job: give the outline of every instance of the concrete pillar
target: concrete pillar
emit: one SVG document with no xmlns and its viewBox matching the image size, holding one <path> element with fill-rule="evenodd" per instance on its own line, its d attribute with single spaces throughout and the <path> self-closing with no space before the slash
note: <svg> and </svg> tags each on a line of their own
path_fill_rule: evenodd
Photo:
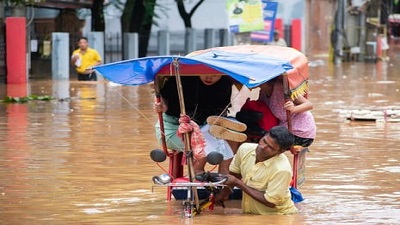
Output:
<svg viewBox="0 0 400 225">
<path fill-rule="evenodd" d="M 52 33 L 52 56 L 51 54 L 52 60 L 52 79 L 55 80 L 69 79 L 70 58 L 69 47 L 69 33 L 68 33 L 54 32 L 56 33 Z"/>
<path fill-rule="evenodd" d="M 360 54 L 358 60 L 359 61 L 364 61 L 366 49 L 366 17 L 365 13 L 361 12 L 359 16 L 359 28 L 360 26 L 359 33 L 359 42 Z"/>
<path fill-rule="evenodd" d="M 105 44 L 104 37 L 104 32 L 89 32 L 87 38 L 88 38 L 89 46 L 97 51 L 100 55 L 102 59 L 103 64 L 105 60 L 104 58 L 105 54 L 104 45 Z"/>
<path fill-rule="evenodd" d="M 28 78 L 27 77 L 26 47 L 26 21 L 25 17 L 7 17 L 6 20 L 6 55 L 7 77 L 7 84 L 22 84 L 27 83 Z"/>
<path fill-rule="evenodd" d="M 204 48 L 206 49 L 209 48 L 216 47 L 216 45 L 215 41 L 216 37 L 215 30 L 213 29 L 205 29 L 204 38 L 204 46 L 205 44 Z"/>
<path fill-rule="evenodd" d="M 158 55 L 170 55 L 170 33 L 167 31 L 166 31 L 160 30 L 162 31 L 158 31 L 158 40 L 157 38 L 158 44 Z"/>
<path fill-rule="evenodd" d="M 197 45 L 196 30 L 192 28 L 186 28 L 185 35 L 185 50 L 186 54 L 190 53 L 196 50 L 197 50 Z"/>
<path fill-rule="evenodd" d="M 219 32 L 220 41 L 219 46 L 229 46 L 233 45 L 233 34 L 230 33 L 228 29 L 220 29 Z"/>
<path fill-rule="evenodd" d="M 106 62 L 105 61 L 105 47 L 104 32 L 89 32 L 87 38 L 88 38 L 89 46 L 97 51 L 101 57 L 102 63 Z M 99 73 L 95 73 L 97 74 L 97 79 L 98 81 L 103 79 L 103 78 Z"/>
<path fill-rule="evenodd" d="M 139 38 L 138 33 L 123 33 L 123 60 L 132 59 L 138 58 L 139 54 Z"/>
<path fill-rule="evenodd" d="M 342 60 L 343 52 L 343 43 L 344 39 L 343 38 L 344 30 L 344 26 L 346 19 L 345 20 L 346 14 L 347 0 L 340 0 L 338 1 L 337 14 L 337 18 L 335 22 L 335 27 L 336 31 L 335 34 L 336 38 L 336 42 L 334 48 L 334 53 L 335 51 L 334 58 L 334 63 L 337 64 L 341 64 Z"/>
<path fill-rule="evenodd" d="M 52 91 L 52 96 L 60 100 L 66 100 L 70 98 L 70 84 L 69 80 L 53 80 Z"/>
</svg>

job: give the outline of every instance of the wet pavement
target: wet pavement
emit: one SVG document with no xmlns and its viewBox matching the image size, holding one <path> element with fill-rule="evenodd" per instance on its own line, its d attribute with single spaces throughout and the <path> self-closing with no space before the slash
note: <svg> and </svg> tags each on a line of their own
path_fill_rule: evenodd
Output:
<svg viewBox="0 0 400 225">
<path fill-rule="evenodd" d="M 399 72 L 400 54 L 392 51 L 390 61 L 374 63 L 344 63 L 339 66 L 331 65 L 324 59 L 310 67 L 310 99 L 314 104 L 314 113 L 318 129 L 317 137 L 306 158 L 307 180 L 300 190 L 306 200 L 298 204 L 300 214 L 287 216 L 274 215 L 268 216 L 242 215 L 239 201 L 229 201 L 226 209 L 217 208 L 192 219 L 181 219 L 181 201 L 165 201 L 165 188 L 152 188 L 151 178 L 164 172 L 149 159 L 149 151 L 159 147 L 154 136 L 154 125 L 158 116 L 152 111 L 153 93 L 148 85 L 137 87 L 115 87 L 103 82 L 57 82 L 33 80 L 22 91 L 30 94 L 54 96 L 58 99 L 47 102 L 33 101 L 23 104 L 0 104 L 0 224 L 243 224 L 258 224 L 262 223 L 281 224 L 398 224 L 400 220 L 400 122 L 348 121 L 339 115 L 339 111 L 345 109 L 400 109 L 400 77 Z M 0 98 L 15 91 L 20 92 L 22 87 L 0 85 Z"/>
</svg>

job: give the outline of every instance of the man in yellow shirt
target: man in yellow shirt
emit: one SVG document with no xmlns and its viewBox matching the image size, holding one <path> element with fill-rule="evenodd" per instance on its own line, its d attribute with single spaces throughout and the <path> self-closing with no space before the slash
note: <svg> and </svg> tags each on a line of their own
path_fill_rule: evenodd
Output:
<svg viewBox="0 0 400 225">
<path fill-rule="evenodd" d="M 289 187 L 292 177 L 292 172 L 291 165 L 287 157 L 283 153 L 293 145 L 294 137 L 285 126 L 277 126 L 270 129 L 269 133 L 260 140 L 258 144 L 252 143 L 245 143 L 241 145 L 230 166 L 230 175 L 227 175 L 228 179 L 225 183 L 232 188 L 236 186 L 243 191 L 242 206 L 243 213 L 260 214 L 291 214 L 299 212 L 291 199 L 291 195 Z M 230 188 L 226 187 L 216 197 L 216 205 L 223 205 L 223 202 L 228 199 L 230 192 Z"/>
<path fill-rule="evenodd" d="M 97 77 L 95 71 L 91 68 L 94 66 L 101 64 L 101 57 L 98 52 L 94 49 L 90 48 L 88 45 L 88 41 L 86 37 L 81 37 L 78 42 L 79 48 L 73 52 L 71 59 L 71 63 L 75 65 L 76 70 L 78 74 L 78 80 L 81 81 L 97 80 Z"/>
</svg>

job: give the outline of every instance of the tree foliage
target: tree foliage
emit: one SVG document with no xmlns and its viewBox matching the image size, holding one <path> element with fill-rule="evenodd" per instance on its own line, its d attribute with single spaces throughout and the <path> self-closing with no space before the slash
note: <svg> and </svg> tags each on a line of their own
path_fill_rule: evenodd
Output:
<svg viewBox="0 0 400 225">
<path fill-rule="evenodd" d="M 143 57 L 147 55 L 148 42 L 150 37 L 151 27 L 153 23 L 154 9 L 156 4 L 156 0 L 127 0 L 125 4 L 121 18 L 121 22 L 122 32 L 133 32 L 139 34 L 139 57 Z"/>
<path fill-rule="evenodd" d="M 104 10 L 104 0 L 94 0 L 92 1 L 91 14 L 91 19 L 92 31 L 105 31 L 105 27 Z"/>
</svg>

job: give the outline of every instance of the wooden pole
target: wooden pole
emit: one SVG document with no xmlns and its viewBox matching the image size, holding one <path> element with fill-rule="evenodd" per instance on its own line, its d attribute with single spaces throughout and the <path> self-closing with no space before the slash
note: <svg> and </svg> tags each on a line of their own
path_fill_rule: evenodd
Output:
<svg viewBox="0 0 400 225">
<path fill-rule="evenodd" d="M 290 90 L 288 78 L 287 73 L 286 73 L 282 75 L 283 77 L 283 86 L 284 92 L 285 102 L 292 101 L 290 97 Z M 286 110 L 287 119 L 288 129 L 290 131 L 292 131 L 292 125 L 291 116 L 291 112 L 288 110 Z"/>
<path fill-rule="evenodd" d="M 170 157 L 172 157 L 168 150 L 166 142 L 164 125 L 163 116 L 163 112 L 158 112 L 158 117 L 160 128 L 161 139 L 162 149 L 166 155 L 170 158 L 169 167 L 169 173 L 171 176 L 175 166 L 173 163 L 171 159 L 173 159 Z M 154 84 L 155 93 L 156 97 L 156 102 L 159 103 L 161 102 L 161 96 L 160 91 L 162 86 L 160 83 L 160 79 L 159 77 L 155 77 Z M 169 186 L 167 188 L 167 200 L 170 201 L 171 199 L 172 188 L 173 187 Z M 174 177 L 172 178 L 177 178 L 175 177 Z"/>
<path fill-rule="evenodd" d="M 297 188 L 297 177 L 298 175 L 297 170 L 299 158 L 298 156 L 298 152 L 292 151 L 293 147 L 292 145 L 291 153 L 293 154 L 293 176 L 292 180 L 293 180 L 292 184 L 293 188 Z M 283 73 L 283 85 L 285 98 L 285 102 L 292 101 L 292 100 L 290 97 L 290 90 L 288 77 L 286 72 L 284 75 Z M 288 129 L 291 133 L 292 132 L 292 128 L 291 113 L 289 110 L 286 110 L 287 122 Z"/>
<path fill-rule="evenodd" d="M 183 139 L 185 148 L 186 158 L 187 161 L 189 178 L 190 182 L 194 182 L 195 178 L 194 170 L 193 165 L 193 157 L 191 149 L 190 138 L 190 133 L 184 133 Z M 175 59 L 173 63 L 176 80 L 177 89 L 181 113 L 181 115 L 186 115 L 186 111 L 185 106 L 183 91 L 181 80 L 179 72 L 179 61 Z M 199 209 L 199 200 L 198 196 L 197 189 L 196 187 L 189 187 L 192 189 L 194 197 L 194 201 L 196 206 L 196 209 Z"/>
<path fill-rule="evenodd" d="M 158 118 L 160 126 L 161 139 L 162 145 L 163 150 L 166 155 L 169 156 L 169 153 L 167 148 L 165 134 L 163 116 L 163 112 L 159 112 L 158 114 Z M 159 103 L 161 102 L 161 95 L 160 91 L 161 89 L 160 78 L 158 77 L 156 77 L 154 81 L 155 92 L 156 98 L 156 102 Z"/>
</svg>

